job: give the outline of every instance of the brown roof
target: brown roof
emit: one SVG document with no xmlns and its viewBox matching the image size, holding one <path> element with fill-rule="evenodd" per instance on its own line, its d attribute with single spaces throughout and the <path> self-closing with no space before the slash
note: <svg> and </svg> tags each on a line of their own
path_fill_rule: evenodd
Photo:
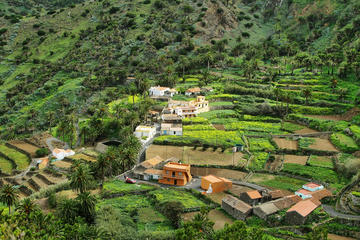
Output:
<svg viewBox="0 0 360 240">
<path fill-rule="evenodd" d="M 163 161 L 164 161 L 161 157 L 157 156 L 153 158 L 145 161 L 141 163 L 141 167 L 142 165 L 143 167 L 148 169 L 151 168 L 155 167 L 155 166 Z"/>
<path fill-rule="evenodd" d="M 321 185 L 314 183 L 311 182 L 304 185 L 305 186 L 310 188 L 314 188 L 322 186 Z"/>
<path fill-rule="evenodd" d="M 308 215 L 319 206 L 322 204 L 316 199 L 312 199 L 314 198 L 310 199 L 309 199 L 301 201 L 296 204 L 287 211 L 287 212 L 291 212 L 294 211 L 301 215 L 301 216 L 305 217 Z"/>
<path fill-rule="evenodd" d="M 185 92 L 199 92 L 202 90 L 198 87 L 194 87 L 196 88 L 190 88 Z"/>
<path fill-rule="evenodd" d="M 272 202 L 266 202 L 268 203 L 264 203 L 255 207 L 254 208 L 254 212 L 255 210 L 255 209 L 259 209 L 267 216 L 279 211 L 280 209 Z"/>
<path fill-rule="evenodd" d="M 252 190 L 254 191 L 249 191 L 245 193 L 252 199 L 257 199 L 262 198 L 261 194 L 256 190 Z"/>
<path fill-rule="evenodd" d="M 211 183 L 219 182 L 223 182 L 222 181 L 221 179 L 217 177 L 212 175 L 210 175 L 202 177 L 202 179 L 206 180 Z"/>
<path fill-rule="evenodd" d="M 150 168 L 151 169 L 146 169 L 144 172 L 144 173 L 154 175 L 162 175 L 163 170 L 161 170 Z"/>
<path fill-rule="evenodd" d="M 226 197 L 222 199 L 222 201 L 228 204 L 239 211 L 243 213 L 245 213 L 252 209 L 252 207 L 244 202 L 230 195 L 227 195 Z"/>
<path fill-rule="evenodd" d="M 272 199 L 275 199 L 284 197 L 284 195 L 281 190 L 274 190 L 276 191 L 271 191 L 269 194 L 271 195 Z"/>
<path fill-rule="evenodd" d="M 163 114 L 162 117 L 162 119 L 167 120 L 181 120 L 181 117 L 176 114 Z"/>
<path fill-rule="evenodd" d="M 325 189 L 321 189 L 321 190 L 316 191 L 312 193 L 312 197 L 318 200 L 320 200 L 326 197 L 328 197 L 332 196 L 332 194 L 329 190 Z"/>
<path fill-rule="evenodd" d="M 283 197 L 285 198 L 276 199 L 278 200 L 273 201 L 274 205 L 280 210 L 291 207 L 294 203 L 291 198 L 287 197 Z"/>
</svg>

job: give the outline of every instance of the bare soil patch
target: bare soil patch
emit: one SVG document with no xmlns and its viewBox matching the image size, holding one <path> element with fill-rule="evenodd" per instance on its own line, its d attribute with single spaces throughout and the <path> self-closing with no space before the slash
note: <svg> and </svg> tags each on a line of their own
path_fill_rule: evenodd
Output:
<svg viewBox="0 0 360 240">
<path fill-rule="evenodd" d="M 256 184 L 259 183 L 266 181 L 275 179 L 275 176 L 273 175 L 267 174 L 263 174 L 258 173 L 254 174 L 249 180 L 248 178 L 248 182 L 251 182 Z"/>
<path fill-rule="evenodd" d="M 28 153 L 33 157 L 37 156 L 36 155 L 36 152 L 39 148 L 31 144 L 27 143 L 23 141 L 14 140 L 14 141 L 7 142 L 11 145 L 24 151 Z"/>
<path fill-rule="evenodd" d="M 205 195 L 207 196 L 215 202 L 220 204 L 222 203 L 222 199 L 227 196 L 230 195 L 223 192 L 218 192 L 220 193 L 214 193 Z"/>
<path fill-rule="evenodd" d="M 78 154 L 76 154 L 70 157 L 67 157 L 74 160 L 82 160 L 90 162 L 96 162 L 96 158 L 80 153 Z"/>
<path fill-rule="evenodd" d="M 213 124 L 214 127 L 218 130 L 225 130 L 225 128 L 223 124 Z"/>
<path fill-rule="evenodd" d="M 56 161 L 52 163 L 56 166 L 56 167 L 61 168 L 67 169 L 71 167 L 72 164 L 70 162 L 62 161 Z"/>
<path fill-rule="evenodd" d="M 307 161 L 308 157 L 308 156 L 289 155 L 284 155 L 284 163 L 293 163 L 301 165 L 305 165 Z M 282 157 L 281 154 L 280 157 Z"/>
<path fill-rule="evenodd" d="M 339 152 L 334 146 L 328 139 L 314 138 L 316 142 L 308 147 L 315 150 L 328 151 Z"/>
<path fill-rule="evenodd" d="M 206 176 L 211 174 L 216 176 L 221 177 L 238 180 L 240 180 L 244 179 L 247 174 L 247 173 L 239 171 L 227 169 L 211 168 L 204 168 L 192 167 L 191 170 L 191 174 L 195 176 Z"/>
<path fill-rule="evenodd" d="M 167 159 L 173 157 L 180 159 L 182 162 L 191 164 L 196 165 L 217 165 L 226 166 L 233 165 L 233 154 L 229 152 L 229 150 L 222 152 L 220 148 L 215 150 L 212 148 L 205 149 L 201 148 L 194 149 L 193 147 L 170 146 L 158 145 L 151 145 L 146 152 L 146 160 L 159 156 L 164 159 Z M 238 166 L 244 166 L 246 163 L 246 159 L 243 158 L 243 154 L 240 152 L 234 153 L 234 164 Z"/>
<path fill-rule="evenodd" d="M 35 145 L 43 148 L 47 148 L 48 147 L 46 143 L 46 139 L 52 137 L 52 135 L 47 132 L 44 132 L 36 135 L 34 135 L 30 138 L 28 138 L 28 142 L 29 141 Z"/>
<path fill-rule="evenodd" d="M 302 129 L 298 130 L 293 133 L 297 134 L 307 134 L 318 133 L 319 131 L 305 127 Z"/>
<path fill-rule="evenodd" d="M 233 194 L 237 196 L 240 196 L 241 193 L 253 190 L 253 189 L 248 187 L 239 185 L 235 185 L 233 184 L 231 189 L 229 191 Z"/>
<path fill-rule="evenodd" d="M 355 238 L 341 236 L 333 234 L 328 234 L 328 239 L 331 240 L 355 240 Z"/>
<path fill-rule="evenodd" d="M 45 188 L 49 186 L 48 184 L 47 184 L 41 179 L 35 176 L 31 178 L 42 188 Z"/>
<path fill-rule="evenodd" d="M 273 138 L 274 141 L 280 149 L 299 150 L 298 149 L 298 142 L 294 140 L 290 140 L 285 138 Z"/>
</svg>

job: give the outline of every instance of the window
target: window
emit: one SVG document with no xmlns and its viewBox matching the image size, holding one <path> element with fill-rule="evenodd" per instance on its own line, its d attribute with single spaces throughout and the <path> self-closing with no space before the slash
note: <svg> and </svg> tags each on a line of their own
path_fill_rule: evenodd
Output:
<svg viewBox="0 0 360 240">
<path fill-rule="evenodd" d="M 172 177 L 175 177 L 175 172 L 172 172 Z"/>
<path fill-rule="evenodd" d="M 174 135 L 176 135 L 176 131 L 174 131 Z"/>
<path fill-rule="evenodd" d="M 169 171 L 166 171 L 166 174 L 169 174 Z"/>
<path fill-rule="evenodd" d="M 182 172 L 179 172 L 178 175 L 181 176 L 182 176 Z"/>
<path fill-rule="evenodd" d="M 169 183 L 170 181 L 170 179 L 166 179 L 168 180 Z"/>
</svg>

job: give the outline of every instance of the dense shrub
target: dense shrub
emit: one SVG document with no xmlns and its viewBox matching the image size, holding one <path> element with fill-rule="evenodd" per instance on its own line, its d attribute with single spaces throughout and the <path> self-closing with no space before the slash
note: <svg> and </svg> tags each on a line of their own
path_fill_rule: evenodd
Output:
<svg viewBox="0 0 360 240">
<path fill-rule="evenodd" d="M 352 153 L 360 149 L 352 138 L 341 133 L 335 133 L 331 135 L 331 142 L 338 148 L 342 151 L 348 153 Z"/>
<path fill-rule="evenodd" d="M 43 157 L 48 155 L 49 154 L 49 150 L 46 148 L 41 148 L 37 150 L 36 151 L 36 157 Z"/>
</svg>

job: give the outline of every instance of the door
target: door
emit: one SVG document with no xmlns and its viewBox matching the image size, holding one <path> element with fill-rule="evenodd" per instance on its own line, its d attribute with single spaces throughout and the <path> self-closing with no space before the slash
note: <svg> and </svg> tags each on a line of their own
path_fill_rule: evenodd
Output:
<svg viewBox="0 0 360 240">
<path fill-rule="evenodd" d="M 175 178 L 174 182 L 174 185 L 177 185 L 177 180 Z"/>
</svg>

